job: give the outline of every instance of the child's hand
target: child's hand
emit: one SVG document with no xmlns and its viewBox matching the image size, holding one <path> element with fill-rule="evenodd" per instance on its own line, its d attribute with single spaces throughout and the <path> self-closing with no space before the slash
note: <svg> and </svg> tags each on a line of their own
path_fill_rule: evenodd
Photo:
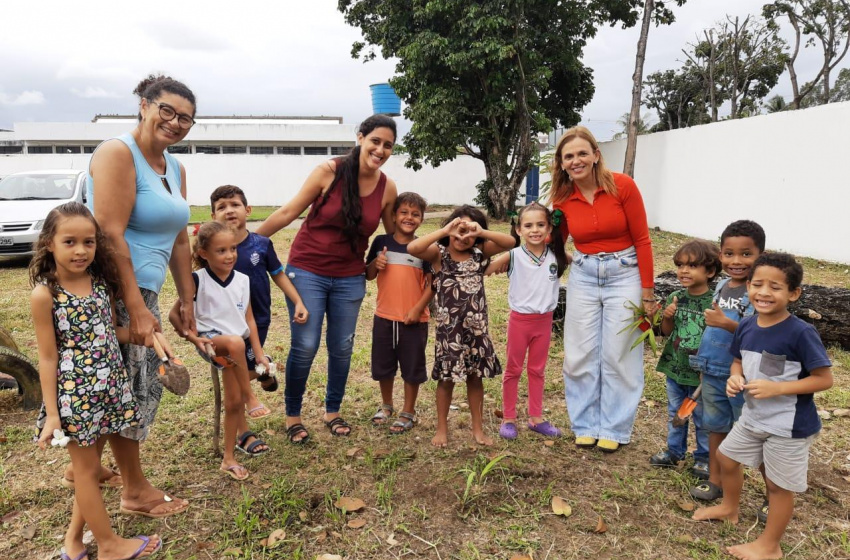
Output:
<svg viewBox="0 0 850 560">
<path fill-rule="evenodd" d="M 705 310 L 704 314 L 706 325 L 712 327 L 726 328 L 724 327 L 728 319 L 722 310 L 718 306 L 717 302 L 712 302 L 712 308 Z"/>
<path fill-rule="evenodd" d="M 384 270 L 386 267 L 388 262 L 387 255 L 387 247 L 384 247 L 380 254 L 376 257 L 375 262 L 375 268 L 379 271 Z"/>
<path fill-rule="evenodd" d="M 466 230 L 465 232 L 461 231 L 459 237 L 460 240 L 464 240 L 470 238 L 475 238 L 481 235 L 482 231 L 481 226 L 477 222 L 473 221 L 464 221 L 461 227 Z"/>
<path fill-rule="evenodd" d="M 257 366 L 261 365 L 265 367 L 265 371 L 269 371 L 270 361 L 267 356 L 264 354 L 256 358 L 255 362 L 256 362 Z"/>
<path fill-rule="evenodd" d="M 663 312 L 663 318 L 665 319 L 672 320 L 677 310 L 677 302 L 678 304 L 677 296 L 674 296 L 672 303 L 665 308 Z"/>
<path fill-rule="evenodd" d="M 309 312 L 305 306 L 301 303 L 296 303 L 295 308 L 294 317 L 292 321 L 299 324 L 305 324 L 307 321 L 309 316 Z"/>
<path fill-rule="evenodd" d="M 756 399 L 762 399 L 775 397 L 781 395 L 781 383 L 776 382 L 765 379 L 759 379 L 743 385 L 743 388 L 747 390 L 752 397 Z"/>
<path fill-rule="evenodd" d="M 208 345 L 214 349 L 216 348 L 212 340 L 208 338 L 197 336 L 191 336 L 190 334 L 189 338 L 190 342 L 192 342 L 200 352 L 206 354 L 207 350 L 206 346 Z"/>
<path fill-rule="evenodd" d="M 745 388 L 745 380 L 742 376 L 736 375 L 731 375 L 727 381 L 726 392 L 727 396 L 731 398 L 736 396 L 739 393 Z"/>
<path fill-rule="evenodd" d="M 56 418 L 48 416 L 45 420 L 44 426 L 37 441 L 38 446 L 43 450 L 48 448 L 47 447 L 51 444 L 54 437 L 54 430 L 62 431 L 61 421 L 58 416 Z"/>
<path fill-rule="evenodd" d="M 442 232 L 447 236 L 456 234 L 457 232 L 456 230 L 460 228 L 463 222 L 459 216 L 447 224 L 442 228 Z"/>
<path fill-rule="evenodd" d="M 421 315 L 421 311 L 415 308 L 411 308 L 407 313 L 404 320 L 404 325 L 412 325 L 418 323 Z"/>
</svg>

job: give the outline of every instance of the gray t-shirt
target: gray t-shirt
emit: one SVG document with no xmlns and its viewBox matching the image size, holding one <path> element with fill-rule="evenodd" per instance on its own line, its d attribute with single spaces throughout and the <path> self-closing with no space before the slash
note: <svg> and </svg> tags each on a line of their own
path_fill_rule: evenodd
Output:
<svg viewBox="0 0 850 560">
<path fill-rule="evenodd" d="M 727 283 L 721 288 L 718 299 L 718 305 L 720 309 L 734 309 L 742 316 L 744 312 L 742 301 L 747 292 L 747 288 L 746 284 L 734 287 L 730 287 L 730 283 Z"/>
</svg>

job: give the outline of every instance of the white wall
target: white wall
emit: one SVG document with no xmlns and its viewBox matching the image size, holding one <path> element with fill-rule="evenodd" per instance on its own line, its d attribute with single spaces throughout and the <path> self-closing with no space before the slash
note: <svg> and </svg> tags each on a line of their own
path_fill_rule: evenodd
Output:
<svg viewBox="0 0 850 560">
<path fill-rule="evenodd" d="M 827 260 L 850 263 L 850 181 L 847 162 L 850 157 L 850 101 L 797 111 L 791 111 L 642 136 L 638 139 L 635 178 L 644 199 L 650 226 L 717 241 L 724 227 L 737 219 L 753 219 L 765 229 L 768 248 Z M 602 143 L 601 150 L 609 167 L 618 171 L 622 169 L 626 140 Z"/>
<path fill-rule="evenodd" d="M 225 184 L 233 184 L 242 187 L 251 205 L 280 205 L 293 197 L 314 167 L 327 160 L 327 156 L 231 155 L 182 154 L 177 157 L 187 170 L 188 200 L 193 205 L 209 204 L 209 195 L 215 187 Z M 484 165 L 478 160 L 464 156 L 435 168 L 426 165 L 418 172 L 404 167 L 407 155 L 395 155 L 383 167 L 384 172 L 396 182 L 399 191 L 416 191 L 433 204 L 457 204 L 472 203 L 476 194 L 475 185 L 485 178 Z M 16 172 L 49 169 L 87 169 L 90 154 L 46 155 L 18 155 L 0 156 L 0 177 Z"/>
</svg>

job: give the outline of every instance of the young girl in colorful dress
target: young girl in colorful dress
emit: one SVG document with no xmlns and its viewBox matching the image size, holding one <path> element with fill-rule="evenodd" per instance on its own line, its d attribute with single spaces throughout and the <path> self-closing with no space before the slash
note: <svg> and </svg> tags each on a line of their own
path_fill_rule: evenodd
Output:
<svg viewBox="0 0 850 560">
<path fill-rule="evenodd" d="M 520 210 L 513 231 L 517 244 L 522 240 L 522 244 L 496 259 L 488 267 L 487 274 L 507 269 L 509 280 L 508 302 L 511 310 L 508 322 L 507 339 L 507 362 L 504 373 L 502 390 L 503 404 L 503 419 L 499 434 L 503 439 L 515 439 L 518 434 L 516 424 L 516 408 L 518 385 L 527 353 L 528 357 L 528 429 L 548 437 L 560 437 L 561 431 L 542 417 L 545 371 L 551 339 L 553 312 L 557 305 L 559 293 L 559 281 L 569 262 L 558 226 L 563 216 L 559 211 L 554 215 L 549 209 L 534 201 Z"/>
<path fill-rule="evenodd" d="M 464 205 L 454 210 L 441 229 L 414 240 L 408 246 L 408 252 L 413 256 L 429 261 L 434 272 L 436 339 L 435 362 L 431 377 L 438 381 L 437 396 L 437 432 L 431 443 L 437 447 L 446 447 L 448 439 L 448 415 L 455 383 L 466 382 L 473 437 L 478 444 L 490 445 L 494 442 L 483 431 L 483 378 L 490 378 L 501 374 L 501 368 L 488 333 L 488 313 L 483 279 L 491 257 L 514 247 L 516 241 L 509 235 L 487 230 L 487 218 L 475 207 Z"/>
<path fill-rule="evenodd" d="M 224 388 L 224 426 L 223 457 L 220 470 L 239 482 L 248 478 L 249 471 L 235 459 L 236 449 L 251 456 L 261 455 L 269 451 L 269 446 L 247 428 L 245 404 L 252 395 L 245 351 L 246 344 L 251 344 L 257 363 L 269 368 L 269 362 L 263 351 L 250 304 L 250 282 L 247 276 L 235 270 L 238 243 L 235 230 L 220 222 L 207 222 L 199 227 L 193 250 L 193 258 L 196 269 L 193 273 L 195 288 L 195 318 L 199 335 L 188 334 L 186 338 L 196 346 L 202 357 L 210 359 L 206 347 L 211 344 L 216 355 L 223 357 L 226 364 L 222 376 Z M 178 332 L 182 331 L 178 300 L 171 309 L 169 319 Z"/>
<path fill-rule="evenodd" d="M 40 433 L 38 444 L 43 450 L 50 444 L 67 446 L 75 478 L 75 494 L 72 515 L 61 555 L 62 560 L 87 560 L 88 552 L 83 542 L 84 527 L 87 523 L 98 545 L 98 559 L 109 560 L 148 557 L 160 549 L 163 541 L 156 535 L 124 539 L 113 531 L 99 488 L 101 439 L 118 438 L 121 430 L 136 425 L 138 410 L 120 354 L 119 343 L 129 343 L 128 328 L 114 328 L 112 299 L 120 296 L 121 284 L 103 234 L 88 209 L 82 204 L 71 202 L 55 208 L 48 214 L 37 242 L 29 273 L 32 286 L 31 306 L 39 353 L 39 372 L 44 401 L 37 423 Z M 124 470 L 124 458 L 116 453 L 115 459 Z"/>
</svg>

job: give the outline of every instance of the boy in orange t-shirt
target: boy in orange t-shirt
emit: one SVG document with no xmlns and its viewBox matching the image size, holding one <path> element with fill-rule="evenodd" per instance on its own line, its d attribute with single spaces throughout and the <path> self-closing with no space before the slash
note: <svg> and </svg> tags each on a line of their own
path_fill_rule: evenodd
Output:
<svg viewBox="0 0 850 560">
<path fill-rule="evenodd" d="M 416 193 L 406 192 L 398 195 L 394 207 L 395 233 L 376 236 L 367 255 L 366 279 L 371 280 L 377 278 L 378 294 L 372 334 L 372 378 L 379 382 L 383 401 L 372 419 L 374 425 L 386 424 L 393 413 L 393 389 L 396 372 L 400 368 L 404 386 L 404 403 L 402 411 L 390 427 L 390 433 L 399 434 L 411 429 L 416 421 L 415 405 L 420 385 L 427 380 L 425 353 L 427 343 L 429 314 L 428 304 L 432 298 L 430 265 L 426 262 L 407 253 L 407 245 L 416 238 L 415 233 L 422 222 L 427 202 Z"/>
</svg>

